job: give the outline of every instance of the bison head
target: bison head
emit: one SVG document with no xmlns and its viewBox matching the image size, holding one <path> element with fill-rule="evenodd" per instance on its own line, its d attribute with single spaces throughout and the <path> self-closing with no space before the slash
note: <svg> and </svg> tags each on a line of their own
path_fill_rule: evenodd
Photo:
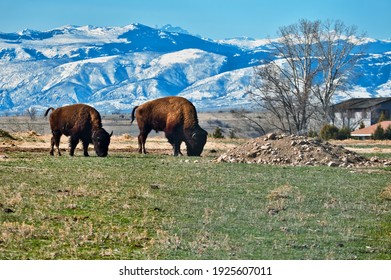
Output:
<svg viewBox="0 0 391 280">
<path fill-rule="evenodd" d="M 186 142 L 187 150 L 187 155 L 190 156 L 200 156 L 203 150 L 205 144 L 207 140 L 207 132 L 200 127 L 198 125 L 192 132 L 189 139 L 188 137 Z"/>
<path fill-rule="evenodd" d="M 92 140 L 94 147 L 95 153 L 96 151 L 97 156 L 102 157 L 106 157 L 108 153 L 108 149 L 110 142 L 111 137 L 113 133 L 112 131 L 110 135 L 107 131 L 102 128 L 101 129 L 94 131 L 92 136 Z"/>
</svg>

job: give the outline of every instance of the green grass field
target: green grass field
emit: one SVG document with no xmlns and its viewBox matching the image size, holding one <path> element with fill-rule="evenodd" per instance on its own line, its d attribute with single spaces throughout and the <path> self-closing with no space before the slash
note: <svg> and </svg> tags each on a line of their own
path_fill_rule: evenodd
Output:
<svg viewBox="0 0 391 280">
<path fill-rule="evenodd" d="M 150 154 L 146 156 L 116 151 L 106 158 L 76 156 L 72 158 L 67 155 L 50 157 L 47 152 L 7 152 L 8 159 L 0 160 L 0 259 L 284 259 L 391 259 L 391 170 L 383 168 L 358 170 L 326 167 L 292 167 L 215 163 L 211 157 L 195 158 L 166 156 Z"/>
</svg>

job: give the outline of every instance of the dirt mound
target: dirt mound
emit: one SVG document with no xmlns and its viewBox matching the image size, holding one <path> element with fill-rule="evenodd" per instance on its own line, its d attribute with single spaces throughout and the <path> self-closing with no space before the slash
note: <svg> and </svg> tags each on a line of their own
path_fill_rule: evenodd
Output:
<svg viewBox="0 0 391 280">
<path fill-rule="evenodd" d="M 229 150 L 217 159 L 218 162 L 245 163 L 270 164 L 275 165 L 310 166 L 317 166 L 321 165 L 345 167 L 371 166 L 380 165 L 391 165 L 391 161 L 385 161 L 374 157 L 369 160 L 352 151 L 347 150 L 341 146 L 333 145 L 328 142 L 323 141 L 319 139 L 293 135 L 278 135 L 273 133 L 259 138 L 253 139 L 241 145 Z"/>
</svg>

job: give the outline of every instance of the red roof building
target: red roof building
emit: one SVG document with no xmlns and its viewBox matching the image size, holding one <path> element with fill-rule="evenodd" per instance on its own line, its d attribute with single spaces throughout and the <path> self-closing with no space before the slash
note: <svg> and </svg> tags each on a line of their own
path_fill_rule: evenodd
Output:
<svg viewBox="0 0 391 280">
<path fill-rule="evenodd" d="M 356 130 L 352 132 L 351 131 L 351 136 L 354 137 L 371 137 L 375 131 L 378 125 L 382 125 L 381 126 L 385 131 L 389 125 L 390 127 L 391 125 L 391 121 L 382 121 L 382 122 L 372 125 L 371 126 Z"/>
</svg>

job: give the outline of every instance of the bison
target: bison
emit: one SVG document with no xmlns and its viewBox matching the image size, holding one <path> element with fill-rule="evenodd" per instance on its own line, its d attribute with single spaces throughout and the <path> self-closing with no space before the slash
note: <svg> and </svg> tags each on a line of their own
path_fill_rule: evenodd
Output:
<svg viewBox="0 0 391 280">
<path fill-rule="evenodd" d="M 207 140 L 207 132 L 200 127 L 198 123 L 197 113 L 193 104 L 184 98 L 171 96 L 152 100 L 134 108 L 132 112 L 132 116 L 131 125 L 136 117 L 140 132 L 138 137 L 139 153 L 146 153 L 145 144 L 147 137 L 151 130 L 160 131 L 164 131 L 169 143 L 173 146 L 173 156 L 181 155 L 180 146 L 183 140 L 186 144 L 188 156 L 200 156 Z"/>
<path fill-rule="evenodd" d="M 92 107 L 84 104 L 75 104 L 55 109 L 51 107 L 46 110 L 45 118 L 52 109 L 52 112 L 49 119 L 52 132 L 50 155 L 54 155 L 54 145 L 56 145 L 58 151 L 58 155 L 62 155 L 59 148 L 60 139 L 63 134 L 66 136 L 70 136 L 70 156 L 73 156 L 76 147 L 80 140 L 83 142 L 84 156 L 89 156 L 88 151 L 89 143 L 93 143 L 95 152 L 96 152 L 97 156 L 103 157 L 107 156 L 111 137 L 113 133 L 110 134 L 102 128 L 102 124 L 101 117 L 98 111 Z"/>
</svg>

